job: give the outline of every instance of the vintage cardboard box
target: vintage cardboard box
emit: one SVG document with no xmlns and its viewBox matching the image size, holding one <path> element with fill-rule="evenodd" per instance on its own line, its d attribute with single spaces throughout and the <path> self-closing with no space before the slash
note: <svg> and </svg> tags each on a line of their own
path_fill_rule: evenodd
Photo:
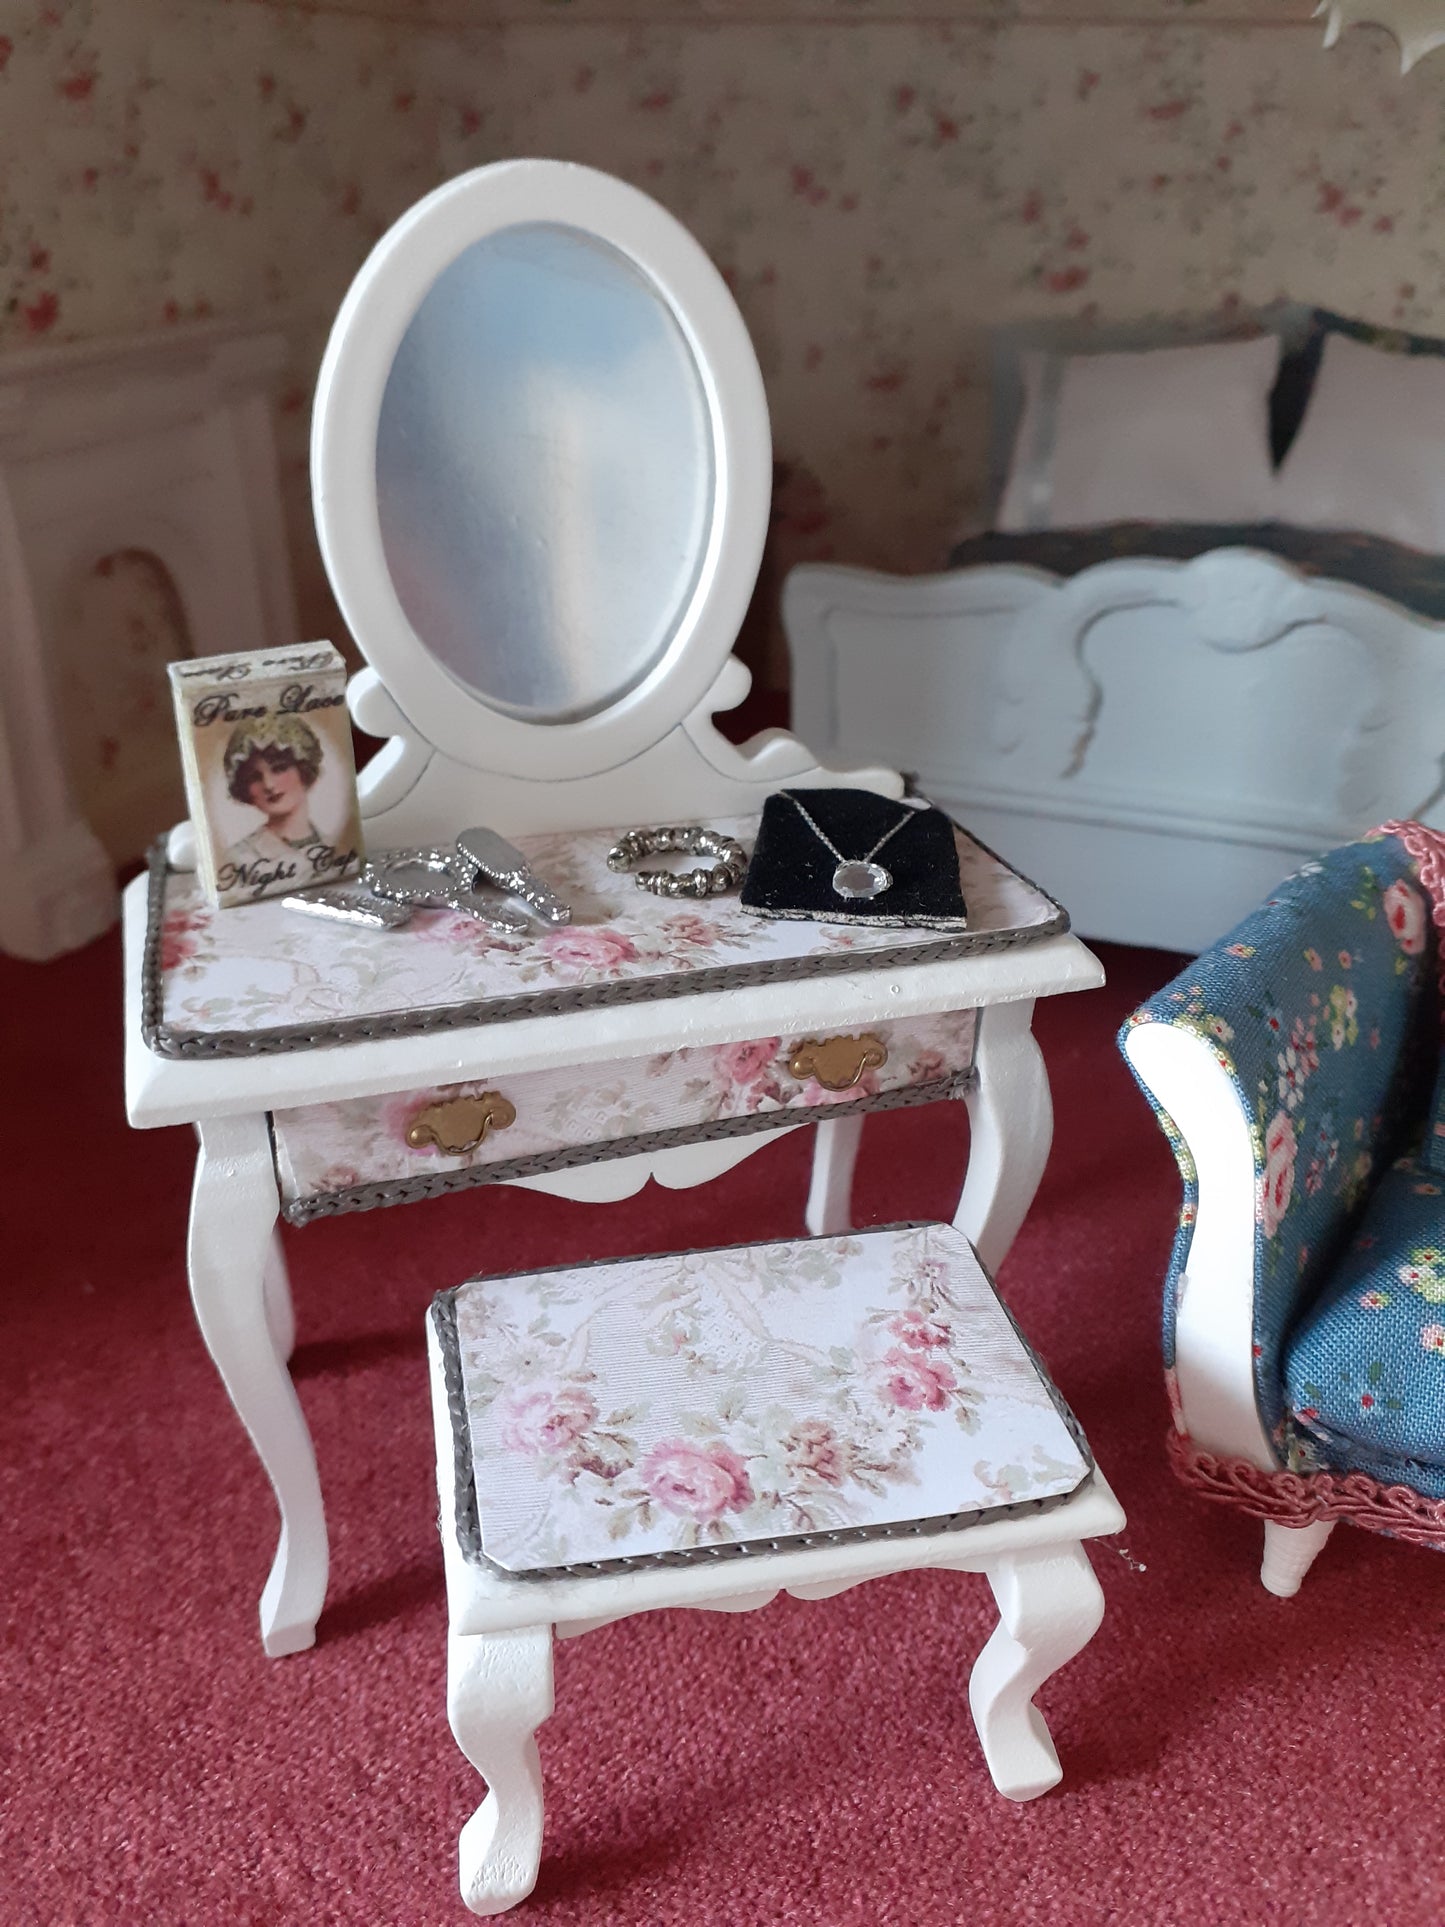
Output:
<svg viewBox="0 0 1445 1927">
<path fill-rule="evenodd" d="M 282 650 L 250 651 L 173 663 L 168 666 L 201 881 L 211 902 L 226 907 L 341 879 L 358 869 L 363 855 L 343 659 L 331 643 L 317 642 Z"/>
</svg>

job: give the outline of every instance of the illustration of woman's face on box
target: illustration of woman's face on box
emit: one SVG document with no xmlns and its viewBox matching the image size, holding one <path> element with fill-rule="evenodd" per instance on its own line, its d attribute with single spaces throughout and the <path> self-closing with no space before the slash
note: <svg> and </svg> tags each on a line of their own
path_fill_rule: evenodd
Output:
<svg viewBox="0 0 1445 1927">
<path fill-rule="evenodd" d="M 291 817 L 303 804 L 309 784 L 291 752 L 283 749 L 258 748 L 237 771 L 235 788 L 251 805 L 264 813 L 272 821 Z"/>
</svg>

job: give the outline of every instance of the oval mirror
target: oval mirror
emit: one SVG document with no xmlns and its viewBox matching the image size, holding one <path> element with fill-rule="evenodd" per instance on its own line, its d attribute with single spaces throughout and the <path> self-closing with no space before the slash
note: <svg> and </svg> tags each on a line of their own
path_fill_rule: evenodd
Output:
<svg viewBox="0 0 1445 1927">
<path fill-rule="evenodd" d="M 598 237 L 559 223 L 535 222 L 503 229 L 470 243 L 434 281 L 405 330 L 384 387 L 376 436 L 376 500 L 383 551 L 395 592 L 416 634 L 453 677 L 496 709 L 529 722 L 574 722 L 607 707 L 638 685 L 665 655 L 697 587 L 714 507 L 716 464 L 706 392 L 690 346 L 655 286 L 635 264 Z"/>
</svg>

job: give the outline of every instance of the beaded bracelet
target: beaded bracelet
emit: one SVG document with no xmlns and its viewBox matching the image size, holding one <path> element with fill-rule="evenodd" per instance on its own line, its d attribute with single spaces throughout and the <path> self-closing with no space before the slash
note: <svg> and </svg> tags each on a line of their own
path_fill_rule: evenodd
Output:
<svg viewBox="0 0 1445 1927">
<path fill-rule="evenodd" d="M 694 853 L 717 859 L 715 868 L 698 868 L 684 872 L 649 870 L 635 872 L 636 886 L 662 896 L 703 898 L 736 888 L 741 883 L 747 867 L 747 852 L 735 838 L 697 825 L 629 830 L 608 853 L 607 864 L 612 871 L 629 871 L 644 856 L 674 852 Z"/>
</svg>

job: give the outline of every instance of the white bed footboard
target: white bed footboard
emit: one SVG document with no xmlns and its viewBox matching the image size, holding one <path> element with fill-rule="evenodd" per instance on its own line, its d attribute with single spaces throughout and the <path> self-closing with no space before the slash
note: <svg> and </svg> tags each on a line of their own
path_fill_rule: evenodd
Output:
<svg viewBox="0 0 1445 1927">
<path fill-rule="evenodd" d="M 793 728 L 825 762 L 883 761 L 913 773 L 920 787 L 1065 904 L 1082 935 L 1191 952 L 1208 947 L 1303 859 L 1393 816 L 1445 826 L 1445 629 L 1361 588 L 1310 576 L 1263 552 L 1225 548 L 1187 562 L 1114 559 L 1065 580 L 1027 568 L 993 564 L 911 579 L 809 564 L 792 571 L 782 609 L 792 656 Z"/>
</svg>

